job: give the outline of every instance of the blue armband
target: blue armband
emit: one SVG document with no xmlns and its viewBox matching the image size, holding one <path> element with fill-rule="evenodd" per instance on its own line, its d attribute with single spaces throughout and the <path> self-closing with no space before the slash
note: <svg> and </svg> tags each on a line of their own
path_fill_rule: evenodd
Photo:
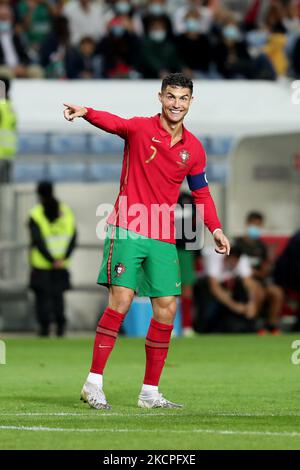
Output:
<svg viewBox="0 0 300 470">
<path fill-rule="evenodd" d="M 191 191 L 193 191 L 208 186 L 208 184 L 205 172 L 194 175 L 188 175 L 187 178 L 188 184 Z"/>
</svg>

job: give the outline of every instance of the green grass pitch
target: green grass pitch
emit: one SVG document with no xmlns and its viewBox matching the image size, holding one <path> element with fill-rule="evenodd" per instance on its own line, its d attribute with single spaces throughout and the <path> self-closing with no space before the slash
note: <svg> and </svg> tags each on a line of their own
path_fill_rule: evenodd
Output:
<svg viewBox="0 0 300 470">
<path fill-rule="evenodd" d="M 79 400 L 79 393 L 89 368 L 93 338 L 50 339 L 12 338 L 5 340 L 7 351 L 7 365 L 0 365 L 0 449 L 9 449 L 199 449 L 300 449 L 300 366 L 291 365 L 292 341 L 300 338 L 294 335 L 259 337 L 252 335 L 221 336 L 213 335 L 189 339 L 175 338 L 172 343 L 166 367 L 161 382 L 161 389 L 167 398 L 183 403 L 185 407 L 181 410 L 140 410 L 136 405 L 144 370 L 144 340 L 120 338 L 107 366 L 105 380 L 105 390 L 108 398 L 113 407 L 111 411 L 103 412 L 91 409 Z"/>
</svg>

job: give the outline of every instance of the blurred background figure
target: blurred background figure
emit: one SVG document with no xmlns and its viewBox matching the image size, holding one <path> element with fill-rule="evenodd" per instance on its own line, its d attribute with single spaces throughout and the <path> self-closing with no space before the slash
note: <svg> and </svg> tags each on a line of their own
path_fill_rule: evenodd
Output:
<svg viewBox="0 0 300 470">
<path fill-rule="evenodd" d="M 133 17 L 135 12 L 135 8 L 130 0 L 113 0 L 104 15 L 104 19 L 106 26 L 116 17 L 121 18 L 126 21 L 128 29 L 134 32 L 135 26 L 133 21 Z"/>
<path fill-rule="evenodd" d="M 236 245 L 240 250 L 242 254 L 247 255 L 251 265 L 253 279 L 258 282 L 263 291 L 264 299 L 264 304 L 267 310 L 265 317 L 265 325 L 257 332 L 262 335 L 268 331 L 275 335 L 280 333 L 278 326 L 279 320 L 283 305 L 284 296 L 283 289 L 279 286 L 275 284 L 272 278 L 272 266 L 269 260 L 267 245 L 261 240 L 264 224 L 264 218 L 263 214 L 257 211 L 251 211 L 246 218 L 246 231 L 245 235 L 236 239 Z"/>
<path fill-rule="evenodd" d="M 13 10 L 7 1 L 0 4 L 0 75 L 12 78 L 41 78 L 43 75 L 43 71 L 38 64 L 31 63 L 30 54 L 30 43 L 25 41 L 24 40 L 22 29 L 14 24 Z M 17 6 L 21 6 L 27 2 L 22 2 Z"/>
<path fill-rule="evenodd" d="M 66 57 L 71 48 L 70 41 L 70 37 L 69 24 L 67 18 L 63 16 L 57 16 L 52 19 L 52 27 L 50 32 L 44 39 L 40 46 L 39 56 L 40 63 L 44 70 L 45 78 L 55 78 L 59 79 L 67 77 L 66 64 Z"/>
<path fill-rule="evenodd" d="M 137 11 L 134 16 L 133 20 L 136 26 L 135 27 L 139 35 L 148 34 L 149 30 L 149 26 L 152 22 L 154 20 L 158 18 L 164 21 L 166 25 L 167 33 L 168 37 L 173 37 L 173 30 L 171 18 L 168 12 L 167 7 L 166 0 L 149 0 L 143 9 Z"/>
<path fill-rule="evenodd" d="M 251 267 L 247 256 L 243 255 L 238 247 L 232 246 L 229 256 L 223 257 L 219 255 L 209 248 L 205 249 L 203 253 L 205 269 L 207 278 L 207 283 L 205 283 L 202 307 L 202 314 L 200 322 L 201 326 L 201 332 L 250 332 L 255 330 L 255 320 L 260 310 L 263 301 L 263 297 L 260 287 L 251 279 Z"/>
<path fill-rule="evenodd" d="M 31 56 L 33 58 L 37 57 L 39 45 L 50 31 L 51 26 L 52 14 L 51 3 L 44 0 L 22 0 L 16 5 L 17 22 L 19 30 L 20 30 L 28 48 Z"/>
<path fill-rule="evenodd" d="M 97 54 L 97 45 L 92 37 L 87 36 L 81 39 L 78 47 L 68 50 L 65 56 L 65 62 L 66 74 L 67 78 L 72 79 L 91 79 L 100 78 L 101 74 L 101 60 L 99 54 Z"/>
<path fill-rule="evenodd" d="M 288 60 L 286 52 L 287 38 L 287 30 L 284 24 L 284 14 L 282 6 L 279 2 L 269 6 L 265 19 L 265 27 L 268 35 L 266 44 L 263 49 L 265 53 L 271 62 L 278 76 L 282 76 L 287 74 L 288 66 Z"/>
<path fill-rule="evenodd" d="M 91 37 L 96 41 L 100 40 L 105 31 L 104 11 L 101 2 L 93 0 L 71 0 L 66 2 L 62 12 L 69 22 L 71 40 L 71 44 L 74 46 L 78 45 L 81 39 L 87 36 Z"/>
<path fill-rule="evenodd" d="M 115 16 L 108 24 L 108 32 L 99 43 L 98 50 L 102 60 L 102 74 L 104 78 L 128 78 L 136 76 L 137 63 L 140 50 L 139 51 L 140 44 L 137 36 L 132 30 L 130 21 L 125 16 Z"/>
<path fill-rule="evenodd" d="M 180 59 L 185 67 L 185 73 L 191 77 L 200 78 L 207 78 L 212 60 L 212 49 L 209 37 L 206 33 L 201 32 L 199 22 L 200 14 L 197 8 L 193 10 L 189 10 L 185 16 L 185 28 L 183 33 L 177 36 L 176 41 L 178 51 Z"/>
<path fill-rule="evenodd" d="M 283 252 L 279 257 L 276 263 L 274 271 L 274 279 L 277 284 L 282 287 L 287 295 L 293 298 L 297 305 L 296 310 L 296 321 L 293 327 L 293 331 L 300 332 L 300 229 L 292 236 Z"/>
<path fill-rule="evenodd" d="M 191 11 L 196 11 L 198 14 L 197 20 L 199 32 L 204 33 L 208 33 L 212 27 L 213 19 L 213 12 L 212 8 L 207 7 L 201 0 L 186 0 L 183 5 L 176 9 L 173 14 L 173 28 L 176 35 L 184 33 L 186 29 L 185 20 L 187 14 Z"/>
<path fill-rule="evenodd" d="M 12 161 L 16 154 L 17 148 L 17 128 L 16 130 L 17 121 L 16 116 L 11 103 L 9 94 L 10 88 L 10 80 L 7 78 L 0 78 L 0 183 L 9 183 L 11 180 Z"/>
<path fill-rule="evenodd" d="M 142 74 L 144 78 L 154 79 L 157 78 L 162 78 L 170 72 L 179 72 L 183 70 L 183 65 L 180 59 L 174 44 L 168 37 L 167 25 L 163 19 L 157 18 L 150 23 L 148 33 L 143 40 L 141 46 L 141 53 L 139 70 Z"/>
<path fill-rule="evenodd" d="M 39 336 L 48 336 L 50 332 L 50 324 L 54 321 L 56 325 L 56 336 L 63 336 L 65 332 L 66 320 L 64 313 L 64 292 L 70 288 L 69 274 L 68 269 L 70 258 L 76 244 L 76 232 L 74 216 L 70 208 L 65 204 L 59 201 L 54 197 L 52 184 L 46 181 L 38 183 L 37 194 L 40 202 L 30 210 L 28 224 L 30 235 L 30 261 L 31 273 L 30 286 L 35 295 L 36 315 L 39 326 Z"/>
<path fill-rule="evenodd" d="M 183 335 L 187 337 L 193 336 L 194 331 L 193 327 L 194 319 L 194 311 L 193 290 L 196 279 L 196 257 L 199 256 L 199 250 L 192 250 L 186 245 L 189 243 L 193 243 L 195 240 L 195 236 L 192 238 L 188 238 L 188 234 L 196 233 L 196 209 L 191 194 L 187 192 L 181 192 L 178 200 L 178 204 L 182 209 L 175 212 L 175 220 L 176 234 L 181 236 L 176 237 L 176 244 L 181 274 L 181 320 Z"/>
</svg>

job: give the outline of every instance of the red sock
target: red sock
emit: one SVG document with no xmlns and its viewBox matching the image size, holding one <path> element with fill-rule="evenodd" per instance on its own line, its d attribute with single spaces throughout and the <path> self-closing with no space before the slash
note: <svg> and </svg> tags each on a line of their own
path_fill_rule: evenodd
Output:
<svg viewBox="0 0 300 470">
<path fill-rule="evenodd" d="M 103 371 L 109 356 L 113 348 L 122 322 L 124 318 L 124 315 L 108 307 L 107 307 L 102 316 L 99 322 L 97 327 L 94 345 L 92 365 L 90 371 L 90 372 L 98 374 L 103 374 Z"/>
<path fill-rule="evenodd" d="M 153 319 L 151 319 L 150 325 L 146 339 L 146 343 L 145 347 L 146 351 L 146 368 L 144 380 L 144 384 L 158 386 L 159 381 L 165 362 L 168 352 L 171 335 L 173 329 L 173 325 L 167 325 L 160 323 Z"/>
<path fill-rule="evenodd" d="M 192 326 L 192 299 L 190 298 L 185 297 L 181 297 L 181 307 L 182 323 L 182 327 L 185 328 L 191 328 Z"/>
</svg>

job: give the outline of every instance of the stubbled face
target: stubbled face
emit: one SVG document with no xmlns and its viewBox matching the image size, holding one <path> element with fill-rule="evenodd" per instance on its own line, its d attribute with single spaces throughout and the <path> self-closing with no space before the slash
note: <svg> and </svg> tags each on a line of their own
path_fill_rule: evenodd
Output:
<svg viewBox="0 0 300 470">
<path fill-rule="evenodd" d="M 189 88 L 177 87 L 172 87 L 168 85 L 165 90 L 159 93 L 159 99 L 162 105 L 162 113 L 167 120 L 175 124 L 181 122 L 184 118 L 188 112 L 192 101 L 191 91 Z"/>
</svg>

